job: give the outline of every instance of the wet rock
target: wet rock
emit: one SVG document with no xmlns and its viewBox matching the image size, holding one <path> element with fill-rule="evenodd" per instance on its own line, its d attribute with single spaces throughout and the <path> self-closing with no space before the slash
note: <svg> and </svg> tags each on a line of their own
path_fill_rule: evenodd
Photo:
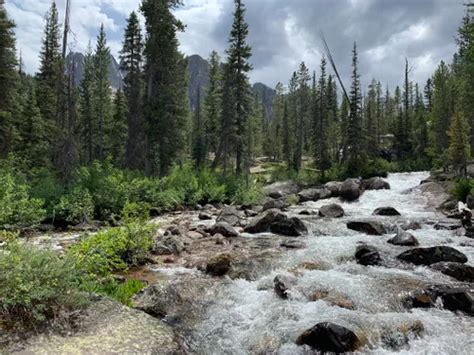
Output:
<svg viewBox="0 0 474 355">
<path fill-rule="evenodd" d="M 403 301 L 405 307 L 409 308 L 427 308 L 434 307 L 438 296 L 438 290 L 435 288 L 426 288 L 428 289 L 416 290 L 410 293 Z"/>
<path fill-rule="evenodd" d="M 305 243 L 298 240 L 292 239 L 287 239 L 289 240 L 285 240 L 280 243 L 280 246 L 289 249 L 301 249 L 306 248 L 306 244 Z"/>
<path fill-rule="evenodd" d="M 317 201 L 321 199 L 326 199 L 331 197 L 331 191 L 325 188 L 318 189 L 312 188 L 310 189 L 306 189 L 301 191 L 297 194 L 299 197 L 300 202 L 315 201 Z"/>
<path fill-rule="evenodd" d="M 248 217 L 254 217 L 258 215 L 259 214 L 255 211 L 251 209 L 246 209 L 245 211 L 245 215 Z"/>
<path fill-rule="evenodd" d="M 467 196 L 466 203 L 468 208 L 472 210 L 473 208 L 474 210 L 474 195 L 471 195 L 471 194 Z"/>
<path fill-rule="evenodd" d="M 347 309 L 354 310 L 355 306 L 353 302 L 346 296 L 337 292 L 324 290 L 320 290 L 313 292 L 309 297 L 309 301 L 313 302 L 321 300 L 325 301 L 335 306 Z"/>
<path fill-rule="evenodd" d="M 373 213 L 373 215 L 384 216 L 399 216 L 401 215 L 395 208 L 391 207 L 380 207 L 376 209 L 375 209 Z"/>
<path fill-rule="evenodd" d="M 395 245 L 404 246 L 418 246 L 419 244 L 418 240 L 414 237 L 411 233 L 403 231 L 399 231 L 396 236 L 388 240 L 388 243 Z"/>
<path fill-rule="evenodd" d="M 225 222 L 220 222 L 215 224 L 206 230 L 207 232 L 211 234 L 211 235 L 220 234 L 225 237 L 230 238 L 239 236 L 239 233 L 229 224 Z"/>
<path fill-rule="evenodd" d="M 381 338 L 384 349 L 385 348 L 396 351 L 405 350 L 409 350 L 409 342 L 414 339 L 421 337 L 424 331 L 424 324 L 420 321 L 416 321 L 404 324 L 403 324 L 394 330 L 388 330 L 381 334 Z"/>
<path fill-rule="evenodd" d="M 313 211 L 308 210 L 304 210 L 300 212 L 299 211 L 299 215 L 310 216 L 310 215 L 314 215 L 316 213 Z"/>
<path fill-rule="evenodd" d="M 168 227 L 164 234 L 165 236 L 172 235 L 176 236 L 183 235 L 186 233 L 187 229 L 182 225 L 170 225 L 172 226 Z"/>
<path fill-rule="evenodd" d="M 464 254 L 457 250 L 451 247 L 447 246 L 435 246 L 437 247 L 421 248 L 415 248 L 407 251 L 397 256 L 397 258 L 406 262 L 412 263 L 416 265 L 429 265 L 444 261 L 449 262 L 467 263 L 467 258 Z"/>
<path fill-rule="evenodd" d="M 387 232 L 386 231 L 385 227 L 380 223 L 375 221 L 351 221 L 347 223 L 347 228 L 370 235 L 383 235 Z"/>
<path fill-rule="evenodd" d="M 288 291 L 295 285 L 297 281 L 295 277 L 284 275 L 277 275 L 274 280 L 274 290 L 275 292 L 278 296 L 279 297 L 283 299 L 287 299 L 288 297 Z"/>
<path fill-rule="evenodd" d="M 179 255 L 185 248 L 183 240 L 180 236 L 172 235 L 168 235 L 160 238 L 156 241 L 152 249 L 152 252 L 157 255 L 173 255 L 171 254 Z"/>
<path fill-rule="evenodd" d="M 331 197 L 339 197 L 340 195 L 340 190 L 342 183 L 343 182 L 329 182 L 325 184 L 324 187 L 331 192 Z"/>
<path fill-rule="evenodd" d="M 362 188 L 361 181 L 358 179 L 346 179 L 341 185 L 339 194 L 342 199 L 348 201 L 354 201 L 358 199 L 361 195 L 362 193 Z"/>
<path fill-rule="evenodd" d="M 474 316 L 474 290 L 472 290 L 461 288 L 456 288 L 445 291 L 441 296 L 442 302 L 444 308 L 454 312 L 458 311 L 463 312 L 469 315 Z"/>
<path fill-rule="evenodd" d="M 212 219 L 212 215 L 210 213 L 204 212 L 200 212 L 198 218 L 201 220 L 210 220 Z"/>
<path fill-rule="evenodd" d="M 359 245 L 356 249 L 355 256 L 357 263 L 364 266 L 375 266 L 380 265 L 382 261 L 379 253 L 376 249 L 375 247 L 368 245 Z"/>
<path fill-rule="evenodd" d="M 474 239 L 474 227 L 468 227 L 470 228 L 466 228 L 465 232 L 465 236 L 468 238 Z"/>
<path fill-rule="evenodd" d="M 446 221 L 440 221 L 434 225 L 434 229 L 439 230 L 448 230 L 450 231 L 458 229 L 462 227 L 460 223 L 456 222 Z"/>
<path fill-rule="evenodd" d="M 319 210 L 319 215 L 323 217 L 335 218 L 339 218 L 344 216 L 344 211 L 342 207 L 340 205 L 336 204 L 329 204 L 331 205 L 326 205 L 321 207 Z"/>
<path fill-rule="evenodd" d="M 235 226 L 239 225 L 240 220 L 244 218 L 243 213 L 232 206 L 226 206 L 221 212 L 218 217 L 216 221 L 217 222 L 225 222 L 231 225 L 231 226 Z"/>
<path fill-rule="evenodd" d="M 357 349 L 359 341 L 355 333 L 346 328 L 333 323 L 326 322 L 317 324 L 300 335 L 296 341 L 296 345 L 307 345 L 318 351 L 325 352 L 341 353 L 354 351 Z"/>
<path fill-rule="evenodd" d="M 229 272 L 229 271 L 231 267 L 232 258 L 230 254 L 226 253 L 222 253 L 212 258 L 207 262 L 206 267 L 206 273 L 207 273 L 214 276 L 222 276 Z"/>
<path fill-rule="evenodd" d="M 287 217 L 278 210 L 267 210 L 263 216 L 258 216 L 251 220 L 249 224 L 244 229 L 245 232 L 250 233 L 262 233 L 270 231 L 270 225 L 278 221 L 283 220 Z"/>
<path fill-rule="evenodd" d="M 401 229 L 405 231 L 412 230 L 418 230 L 422 228 L 422 226 L 419 222 L 413 221 L 407 221 L 398 225 Z"/>
<path fill-rule="evenodd" d="M 373 177 L 373 178 L 362 180 L 362 184 L 365 190 L 376 190 L 389 189 L 391 188 L 389 183 L 380 177 Z"/>
<path fill-rule="evenodd" d="M 295 217 L 288 218 L 285 216 L 286 218 L 273 223 L 270 226 L 270 231 L 273 233 L 282 235 L 286 236 L 295 237 L 301 236 L 307 234 L 308 231 L 305 225 L 299 218 Z"/>
<path fill-rule="evenodd" d="M 453 262 L 441 262 L 431 265 L 432 269 L 439 271 L 444 274 L 452 277 L 460 281 L 467 282 L 474 282 L 474 267 L 465 264 Z"/>
<path fill-rule="evenodd" d="M 262 210 L 262 212 L 264 212 L 271 209 L 277 209 L 281 210 L 287 208 L 288 206 L 288 204 L 284 201 L 280 199 L 273 199 L 268 201 L 263 205 Z"/>
<path fill-rule="evenodd" d="M 295 182 L 291 181 L 286 181 L 284 182 L 277 182 L 270 185 L 264 187 L 263 190 L 264 194 L 270 197 L 275 198 L 281 198 L 287 195 L 294 194 L 298 192 L 299 191 L 299 187 L 298 186 Z"/>
</svg>

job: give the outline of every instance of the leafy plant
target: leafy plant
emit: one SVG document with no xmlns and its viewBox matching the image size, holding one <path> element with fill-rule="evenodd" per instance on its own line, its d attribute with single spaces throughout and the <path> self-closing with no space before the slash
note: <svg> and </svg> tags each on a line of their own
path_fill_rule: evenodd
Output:
<svg viewBox="0 0 474 355">
<path fill-rule="evenodd" d="M 70 223 L 77 224 L 91 220 L 93 218 L 94 210 L 94 205 L 92 197 L 88 191 L 80 187 L 75 187 L 69 194 L 62 196 L 58 205 L 57 206 L 57 213 L 59 217 L 63 218 Z"/>
</svg>

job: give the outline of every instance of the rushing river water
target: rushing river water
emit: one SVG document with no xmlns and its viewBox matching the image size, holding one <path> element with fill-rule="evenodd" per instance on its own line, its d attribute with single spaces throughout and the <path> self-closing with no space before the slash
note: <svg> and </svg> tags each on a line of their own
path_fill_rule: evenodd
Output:
<svg viewBox="0 0 474 355">
<path fill-rule="evenodd" d="M 370 236 L 347 230 L 346 221 L 364 218 L 376 218 L 371 215 L 375 208 L 385 206 L 395 207 L 403 217 L 375 217 L 380 221 L 393 224 L 409 221 L 422 222 L 422 229 L 411 231 L 423 246 L 448 245 L 456 248 L 468 256 L 470 266 L 474 261 L 474 250 L 471 240 L 453 235 L 452 231 L 434 229 L 433 222 L 443 218 L 427 205 L 425 199 L 414 187 L 427 177 L 427 173 L 391 174 L 387 180 L 391 186 L 391 190 L 368 191 L 355 203 L 343 203 L 336 199 L 313 202 L 292 208 L 291 213 L 297 214 L 302 208 L 316 211 L 320 206 L 333 202 L 341 204 L 347 215 L 342 219 L 305 218 L 311 231 L 307 237 L 301 238 L 308 246 L 304 249 L 288 251 L 280 260 L 276 261 L 274 270 L 255 281 L 237 280 L 230 281 L 222 286 L 216 301 L 206 312 L 203 320 L 197 324 L 191 338 L 190 352 L 200 354 L 255 354 L 259 353 L 292 354 L 304 354 L 306 350 L 295 345 L 295 339 L 305 330 L 320 322 L 328 321 L 347 327 L 366 339 L 367 345 L 358 351 L 362 353 L 377 354 L 474 354 L 474 318 L 438 308 L 405 310 L 400 300 L 409 291 L 432 284 L 456 284 L 452 279 L 426 267 L 417 267 L 397 263 L 394 257 L 408 248 L 390 245 L 386 241 L 394 235 Z M 411 339 L 408 347 L 397 352 L 384 346 L 381 338 L 383 333 L 420 320 L 424 326 L 423 335 L 417 339 Z M 279 299 L 273 291 L 273 278 L 279 274 L 287 275 L 292 267 L 309 262 L 325 265 L 317 270 L 302 270 L 297 276 L 297 284 L 292 288 L 288 300 Z M 385 260 L 393 260 L 391 267 L 365 267 L 357 264 L 353 257 L 356 247 L 361 241 L 376 246 Z M 343 294 L 354 303 L 354 310 L 334 306 L 323 300 L 312 302 L 308 301 L 307 295 L 319 290 Z"/>
</svg>

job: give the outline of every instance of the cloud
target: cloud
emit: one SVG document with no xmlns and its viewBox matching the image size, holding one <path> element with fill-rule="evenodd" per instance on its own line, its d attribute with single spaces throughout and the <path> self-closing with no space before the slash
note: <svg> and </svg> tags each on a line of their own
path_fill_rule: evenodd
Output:
<svg viewBox="0 0 474 355">
<path fill-rule="evenodd" d="M 354 41 L 358 43 L 361 77 L 365 86 L 373 77 L 392 87 L 402 83 L 405 57 L 409 60 L 413 68 L 410 78 L 422 83 L 431 75 L 440 60 L 450 61 L 456 48 L 455 41 L 456 31 L 463 15 L 462 0 L 245 0 L 247 11 L 246 16 L 250 32 L 248 40 L 253 50 L 252 62 L 254 70 L 251 75 L 252 81 L 262 81 L 273 87 L 278 81 L 286 83 L 301 61 L 305 61 L 310 68 L 317 70 L 323 52 L 319 35 L 320 31 L 324 32 L 344 80 L 348 86 L 350 78 L 351 49 Z M 224 56 L 232 20 L 233 0 L 184 0 L 184 6 L 176 10 L 176 15 L 187 25 L 185 33 L 179 34 L 181 49 L 185 54 L 198 54 L 206 58 L 213 48 Z M 78 51 L 84 51 L 89 40 L 95 41 L 98 27 L 104 22 L 113 55 L 117 55 L 120 50 L 125 20 L 130 12 L 138 9 L 141 0 L 74 0 L 71 14 L 73 35 L 71 39 L 71 48 Z M 43 24 L 43 16 L 50 5 L 50 0 L 6 0 L 6 8 L 17 24 L 18 47 L 22 50 L 27 69 L 32 72 L 37 69 Z M 58 1 L 60 12 L 64 13 L 64 1 Z"/>
</svg>

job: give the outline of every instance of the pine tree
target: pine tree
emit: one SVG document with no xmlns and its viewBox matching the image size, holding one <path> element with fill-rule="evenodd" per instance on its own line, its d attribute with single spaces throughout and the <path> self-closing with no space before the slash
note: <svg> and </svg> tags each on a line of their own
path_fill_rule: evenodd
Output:
<svg viewBox="0 0 474 355">
<path fill-rule="evenodd" d="M 270 154 L 275 161 L 280 161 L 283 157 L 283 145 L 284 135 L 290 132 L 283 132 L 283 122 L 285 106 L 285 96 L 283 83 L 278 82 L 275 88 L 275 95 L 273 99 L 272 107 L 273 115 L 273 119 L 270 125 L 270 132 L 265 138 L 268 142 L 269 150 Z"/>
<path fill-rule="evenodd" d="M 113 106 L 113 114 L 109 130 L 108 129 L 107 135 L 109 138 L 109 155 L 116 166 L 125 166 L 125 150 L 128 133 L 127 116 L 128 116 L 126 99 L 122 91 L 118 90 L 115 94 Z"/>
<path fill-rule="evenodd" d="M 298 87 L 297 92 L 297 109 L 296 130 L 296 148 L 294 152 L 293 163 L 293 169 L 298 172 L 302 169 L 302 161 L 304 142 L 304 135 L 310 115 L 310 90 L 309 83 L 311 79 L 310 72 L 303 61 L 300 65 L 297 75 L 297 83 Z"/>
<path fill-rule="evenodd" d="M 146 87 L 145 116 L 147 139 L 147 172 L 163 176 L 167 174 L 170 168 L 186 151 L 188 147 L 185 143 L 188 132 L 188 107 L 186 74 L 187 64 L 185 59 L 178 49 L 177 32 L 184 30 L 184 25 L 173 15 L 173 10 L 181 4 L 181 0 L 143 0 L 141 9 L 146 21 L 147 37 L 145 47 L 145 57 L 146 61 L 145 72 Z"/>
<path fill-rule="evenodd" d="M 201 109 L 201 93 L 200 88 L 198 88 L 197 95 L 197 105 L 194 113 L 193 126 L 192 135 L 193 133 L 192 152 L 192 157 L 196 167 L 201 168 L 205 165 L 207 156 L 207 152 L 205 130 L 205 123 L 204 125 Z"/>
<path fill-rule="evenodd" d="M 204 102 L 205 130 L 205 135 L 206 145 L 208 148 L 209 152 L 216 154 L 218 149 L 222 103 L 222 74 L 220 58 L 216 51 L 212 51 L 209 58 L 209 81 Z"/>
<path fill-rule="evenodd" d="M 321 63 L 321 68 L 320 66 L 321 73 L 318 86 L 318 91 L 314 93 L 317 98 L 315 114 L 316 116 L 316 126 L 315 139 L 317 148 L 316 157 L 316 164 L 322 175 L 324 178 L 325 171 L 331 167 L 331 163 L 329 154 L 328 129 L 328 114 L 327 89 L 328 85 L 326 77 L 326 60 L 323 56 Z"/>
<path fill-rule="evenodd" d="M 366 112 L 366 128 L 367 134 L 366 147 L 368 155 L 372 158 L 377 157 L 379 152 L 378 142 L 378 124 L 379 116 L 378 118 L 377 94 L 377 82 L 374 78 L 370 84 L 367 97 Z"/>
<path fill-rule="evenodd" d="M 16 68 L 17 64 L 15 53 L 15 46 L 14 23 L 10 20 L 4 7 L 0 4 L 0 95 L 0 158 L 6 158 L 12 148 L 15 131 L 15 126 L 13 118 L 17 103 L 16 93 L 18 82 L 18 76 Z"/>
<path fill-rule="evenodd" d="M 130 169 L 144 170 L 145 166 L 145 131 L 143 115 L 143 40 L 138 16 L 136 12 L 132 12 L 127 20 L 127 24 L 124 35 L 123 46 L 120 53 L 121 69 L 125 74 L 124 81 L 124 92 L 127 104 L 127 115 L 128 135 L 126 141 L 125 165 Z"/>
<path fill-rule="evenodd" d="M 96 48 L 94 55 L 94 79 L 95 83 L 94 88 L 94 114 L 98 120 L 97 129 L 98 130 L 97 139 L 95 146 L 94 158 L 103 161 L 106 157 L 109 144 L 109 137 L 105 134 L 109 129 L 112 111 L 111 108 L 111 92 L 109 78 L 110 54 L 110 50 L 107 44 L 106 34 L 102 23 L 98 34 Z"/>
<path fill-rule="evenodd" d="M 467 161 L 470 156 L 470 147 L 469 126 L 467 122 L 460 112 L 455 112 L 450 126 L 449 133 L 450 142 L 449 146 L 448 151 L 449 160 L 455 169 L 459 174 L 466 173 L 466 167 Z"/>
<path fill-rule="evenodd" d="M 95 81 L 94 60 L 90 41 L 84 59 L 84 70 L 82 79 L 80 84 L 79 91 L 80 121 L 80 129 L 81 161 L 85 164 L 91 163 L 95 156 L 95 152 L 94 148 L 97 136 L 97 120 L 94 111 L 94 107 Z"/>
<path fill-rule="evenodd" d="M 414 154 L 419 158 L 426 159 L 426 153 L 428 146 L 429 142 L 428 131 L 427 119 L 427 115 L 425 107 L 423 100 L 423 96 L 420 91 L 417 83 L 415 86 L 415 102 L 414 107 L 415 139 Z"/>
</svg>

